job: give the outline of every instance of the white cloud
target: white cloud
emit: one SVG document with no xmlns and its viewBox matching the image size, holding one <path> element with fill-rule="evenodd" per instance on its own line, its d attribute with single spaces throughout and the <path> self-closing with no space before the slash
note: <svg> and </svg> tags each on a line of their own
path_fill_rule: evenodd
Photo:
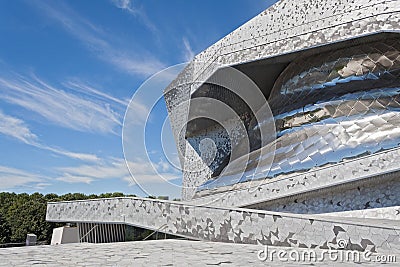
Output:
<svg viewBox="0 0 400 267">
<path fill-rule="evenodd" d="M 95 154 L 79 153 L 73 152 L 58 148 L 51 147 L 49 146 L 43 145 L 37 144 L 39 145 L 34 145 L 41 149 L 44 149 L 60 155 L 68 157 L 74 159 L 85 161 L 96 162 L 100 160 Z"/>
<path fill-rule="evenodd" d="M 54 174 L 45 176 L 21 170 L 0 165 L 0 191 L 11 190 L 15 190 L 19 188 L 38 190 L 42 190 L 50 185 L 62 187 L 57 182 L 90 184 L 103 179 L 117 179 L 125 181 L 131 186 L 138 184 L 144 188 L 148 189 L 150 185 L 157 185 L 163 188 L 170 186 L 167 182 L 179 178 L 179 174 L 173 173 L 161 162 L 154 164 L 155 168 L 161 171 L 159 173 L 153 172 L 151 163 L 140 160 L 129 163 L 131 169 L 135 176 L 134 180 L 130 175 L 128 169 L 124 160 L 119 158 L 104 159 L 97 163 L 55 168 L 49 170 Z"/>
<path fill-rule="evenodd" d="M 107 94 L 96 89 L 92 86 L 79 81 L 69 81 L 65 83 L 66 86 L 72 89 L 74 89 L 80 92 L 84 93 L 93 97 L 97 97 L 101 100 L 109 100 L 115 103 L 119 104 L 125 109 L 128 104 L 129 104 L 129 100 L 122 100 Z"/>
<path fill-rule="evenodd" d="M 129 162 L 130 169 L 134 174 L 135 178 L 133 179 L 130 174 L 126 165 L 125 160 L 118 158 L 101 159 L 99 162 L 91 164 L 84 164 L 75 166 L 54 168 L 51 171 L 56 174 L 49 176 L 43 176 L 21 170 L 0 165 L 0 190 L 7 190 L 19 187 L 29 188 L 37 190 L 41 190 L 46 187 L 55 183 L 50 184 L 49 181 L 57 181 L 69 183 L 82 183 L 89 184 L 104 179 L 119 179 L 127 182 L 130 187 L 137 184 L 146 188 L 149 184 L 165 184 L 169 181 L 179 178 L 179 174 L 171 172 L 169 168 L 166 168 L 165 163 L 161 162 L 157 163 L 153 163 L 155 168 L 161 172 L 158 173 L 153 171 L 152 163 L 140 160 L 133 162 Z"/>
<path fill-rule="evenodd" d="M 48 4 L 43 1 L 37 3 L 46 13 L 52 19 L 61 24 L 64 29 L 73 36 L 85 44 L 91 52 L 97 56 L 102 60 L 113 65 L 121 70 L 130 74 L 149 76 L 164 68 L 164 64 L 149 54 L 144 51 L 139 51 L 139 48 L 127 50 L 120 47 L 116 47 L 115 36 L 110 36 L 101 29 L 79 15 L 66 5 L 55 7 L 57 6 Z M 125 2 L 121 1 L 121 8 L 124 7 L 128 8 Z M 130 10 L 134 13 L 134 8 Z M 131 51 L 137 51 L 134 53 Z"/>
<path fill-rule="evenodd" d="M 102 101 L 89 96 L 80 96 L 55 87 L 34 76 L 32 77 L 26 77 L 19 75 L 15 75 L 11 78 L 4 78 L 0 76 L 0 98 L 8 102 L 22 107 L 38 114 L 53 124 L 78 131 L 98 133 L 112 133 L 119 135 L 119 130 L 122 125 L 122 115 L 115 111 L 107 101 Z"/>
<path fill-rule="evenodd" d="M 39 184 L 43 182 L 45 179 L 39 175 L 25 171 L 0 165 L 0 190 L 6 190 L 15 189 L 18 187 L 30 187 L 35 183 Z"/>
<path fill-rule="evenodd" d="M 130 122 L 136 125 L 140 124 L 141 125 L 146 121 L 147 117 L 150 112 L 148 107 L 144 104 L 135 99 L 131 101 L 127 99 L 122 100 L 109 95 L 103 92 L 99 91 L 91 86 L 81 82 L 77 81 L 69 81 L 65 83 L 67 87 L 78 91 L 82 93 L 87 94 L 101 101 L 107 102 L 112 102 L 117 104 L 115 107 L 119 110 L 125 112 L 128 104 L 131 111 L 135 113 L 133 120 Z"/>
<path fill-rule="evenodd" d="M 112 2 L 119 8 L 124 9 L 133 14 L 136 14 L 138 11 L 134 8 L 131 0 L 113 0 Z"/>
<path fill-rule="evenodd" d="M 144 11 L 143 9 L 134 6 L 133 1 L 131 0 L 112 0 L 115 6 L 126 11 L 130 14 L 136 17 L 149 29 L 153 32 L 155 33 L 158 31 L 154 24 L 149 19 L 147 15 Z"/>
<path fill-rule="evenodd" d="M 113 159 L 108 161 L 104 160 L 95 164 L 88 164 L 70 167 L 65 167 L 59 168 L 56 170 L 64 174 L 56 179 L 67 182 L 82 182 L 89 183 L 95 180 L 102 179 L 119 178 L 123 178 L 130 175 L 124 161 L 121 159 Z"/>
<path fill-rule="evenodd" d="M 92 86 L 76 80 L 72 80 L 63 84 L 70 89 L 88 96 L 93 99 L 106 103 L 110 103 L 116 110 L 120 111 L 120 113 L 124 113 L 129 105 L 130 112 L 134 113 L 134 116 L 130 117 L 130 123 L 137 125 L 143 125 L 148 116 L 150 112 L 150 108 L 145 104 L 140 102 L 137 97 L 134 99 L 119 99 L 96 89 Z"/>
<path fill-rule="evenodd" d="M 47 187 L 53 184 L 49 183 L 38 183 L 36 184 L 35 184 L 33 188 L 36 190 L 43 190 Z"/>
<path fill-rule="evenodd" d="M 26 144 L 35 143 L 36 143 L 37 139 L 38 139 L 36 135 L 32 133 L 28 127 L 25 122 L 17 118 L 6 115 L 0 110 L 0 133 L 4 135 L 10 136 L 19 140 Z"/>
<path fill-rule="evenodd" d="M 113 179 L 117 178 L 126 181 L 131 185 L 135 185 L 136 183 L 143 184 L 164 182 L 178 178 L 179 174 L 168 172 L 169 170 L 163 162 L 156 163 L 152 163 L 141 160 L 138 160 L 134 162 L 128 162 L 129 166 L 134 176 L 134 180 L 131 176 L 124 160 L 119 158 L 111 158 L 96 164 L 87 164 L 69 167 L 56 168 L 56 171 L 63 173 L 55 179 L 57 180 L 72 183 L 87 183 L 89 184 L 94 181 L 101 179 Z M 153 170 L 153 166 L 161 172 L 158 173 Z"/>
<path fill-rule="evenodd" d="M 192 49 L 190 43 L 188 39 L 184 37 L 182 40 L 183 40 L 184 50 L 184 60 L 187 62 L 191 61 L 194 58 L 195 54 Z"/>
<path fill-rule="evenodd" d="M 77 153 L 68 151 L 58 148 L 51 147 L 40 143 L 37 136 L 33 133 L 31 131 L 23 120 L 4 114 L 0 109 L 0 134 L 2 134 L 16 139 L 24 143 L 38 148 L 47 150 L 60 155 L 66 156 L 70 158 L 82 160 L 87 161 L 97 161 L 99 160 L 97 156 L 92 154 Z"/>
<path fill-rule="evenodd" d="M 137 159 L 130 161 L 128 161 L 128 165 L 131 172 L 132 172 L 133 178 L 125 179 L 126 181 L 130 181 L 131 184 L 138 184 L 145 188 L 152 188 L 148 186 L 151 184 L 160 184 L 167 183 L 172 180 L 174 180 L 181 177 L 181 173 L 177 171 L 170 167 L 170 164 L 166 162 L 161 160 L 157 163 L 155 162 L 145 161 L 141 159 Z"/>
<path fill-rule="evenodd" d="M 94 179 L 90 177 L 78 176 L 71 175 L 67 173 L 66 173 L 61 176 L 57 178 L 56 179 L 56 180 L 65 182 L 70 183 L 83 183 L 90 184 Z"/>
</svg>

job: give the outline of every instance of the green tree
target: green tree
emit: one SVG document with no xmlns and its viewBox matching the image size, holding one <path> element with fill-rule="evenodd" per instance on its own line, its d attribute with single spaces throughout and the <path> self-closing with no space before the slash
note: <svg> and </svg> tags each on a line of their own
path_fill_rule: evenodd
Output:
<svg viewBox="0 0 400 267">
<path fill-rule="evenodd" d="M 11 231 L 10 226 L 9 226 L 7 221 L 3 218 L 3 214 L 0 213 L 0 243 L 6 243 L 10 242 Z"/>
<path fill-rule="evenodd" d="M 0 192 L 0 243 L 17 242 L 17 243 L 24 242 L 28 233 L 32 233 L 37 235 L 39 241 L 43 241 L 50 242 L 53 228 L 62 226 L 64 223 L 54 223 L 45 221 L 47 202 L 66 201 L 81 200 L 97 198 L 103 198 L 122 197 L 126 196 L 122 192 L 106 193 L 98 195 L 93 194 L 87 195 L 80 193 L 70 193 L 62 195 L 52 194 L 53 193 L 44 195 L 39 193 L 34 193 L 30 195 L 25 193 L 20 194 L 4 192 Z M 140 240 L 149 234 L 148 230 L 144 231 L 139 230 L 135 236 Z M 132 197 L 136 195 L 128 195 Z"/>
<path fill-rule="evenodd" d="M 39 240 L 48 240 L 48 237 L 51 236 L 52 227 L 50 223 L 46 222 L 45 218 L 46 212 L 47 203 L 44 197 L 38 193 L 34 193 L 30 197 L 22 196 L 18 198 L 14 202 L 9 208 L 6 215 L 7 216 L 7 220 L 11 228 L 11 236 L 10 238 L 11 242 L 24 242 L 27 233 L 31 233 L 36 234 Z"/>
</svg>

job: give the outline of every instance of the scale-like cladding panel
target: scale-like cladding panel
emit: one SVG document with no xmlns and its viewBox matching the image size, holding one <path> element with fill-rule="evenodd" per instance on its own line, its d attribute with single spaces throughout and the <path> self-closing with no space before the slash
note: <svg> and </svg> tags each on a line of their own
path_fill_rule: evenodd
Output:
<svg viewBox="0 0 400 267">
<path fill-rule="evenodd" d="M 258 179 L 271 178 L 284 174 L 309 170 L 313 168 L 340 162 L 345 159 L 354 158 L 378 152 L 387 149 L 398 147 L 400 142 L 400 39 L 390 39 L 384 41 L 351 47 L 333 52 L 317 55 L 310 58 L 301 58 L 292 62 L 283 72 L 277 80 L 272 91 L 268 102 L 274 115 L 277 132 L 276 147 L 274 160 L 271 168 L 255 172 L 251 168 L 246 170 L 240 182 Z M 229 175 L 219 177 L 200 186 L 197 191 L 207 190 L 229 185 Z M 269 153 L 258 153 L 256 157 L 249 156 L 251 161 L 260 161 L 271 157 L 270 150 L 265 150 Z"/>
<path fill-rule="evenodd" d="M 251 127 L 250 122 L 256 120 L 252 110 L 243 99 L 234 92 L 227 88 L 218 85 L 206 83 L 192 95 L 192 100 L 202 98 L 199 103 L 203 104 L 210 99 L 214 99 L 230 108 L 238 116 L 237 119 L 233 118 L 226 113 L 227 117 L 223 119 L 225 127 L 214 120 L 202 118 L 195 119 L 188 122 L 186 134 L 186 139 L 197 153 L 209 167 L 212 172 L 212 177 L 218 176 L 231 159 L 232 142 L 237 149 L 242 141 L 243 152 L 237 154 L 240 156 L 249 152 L 248 150 L 253 151 L 261 147 L 260 132 L 256 132 L 252 131 L 253 136 L 249 138 L 250 144 L 244 144 L 243 140 L 243 136 L 248 135 L 249 128 Z M 200 151 L 202 146 L 201 143 L 207 139 L 211 139 L 215 143 L 216 149 L 215 155 L 212 153 L 214 149 L 204 149 Z M 210 107 L 203 107 L 200 105 L 192 105 L 192 112 L 196 115 L 202 113 L 199 109 L 206 109 L 203 113 L 208 114 Z M 229 136 L 229 133 L 235 133 L 235 136 Z M 238 125 L 243 123 L 243 128 Z M 228 127 L 229 131 L 224 128 Z M 190 113 L 189 118 L 192 118 Z"/>
</svg>

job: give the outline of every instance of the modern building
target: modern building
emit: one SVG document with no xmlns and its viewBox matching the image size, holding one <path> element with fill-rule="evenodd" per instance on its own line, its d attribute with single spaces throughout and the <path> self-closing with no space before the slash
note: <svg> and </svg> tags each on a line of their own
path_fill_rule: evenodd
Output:
<svg viewBox="0 0 400 267">
<path fill-rule="evenodd" d="M 80 236 L 91 230 L 86 224 L 128 224 L 192 239 L 296 247 L 346 249 L 377 251 L 390 248 L 400 252 L 400 8 L 398 1 L 378 0 L 307 0 L 303 1 L 281 0 L 195 57 L 166 89 L 164 94 L 183 172 L 182 202 L 135 198 L 124 198 L 48 203 L 47 221 L 78 223 Z"/>
</svg>

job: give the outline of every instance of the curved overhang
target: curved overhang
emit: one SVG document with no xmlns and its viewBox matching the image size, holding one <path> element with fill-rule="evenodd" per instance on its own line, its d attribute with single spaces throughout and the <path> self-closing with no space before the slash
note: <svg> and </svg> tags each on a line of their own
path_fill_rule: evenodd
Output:
<svg viewBox="0 0 400 267">
<path fill-rule="evenodd" d="M 164 93 L 173 132 L 178 147 L 182 152 L 180 156 L 181 164 L 184 170 L 184 186 L 195 187 L 205 182 L 210 176 L 210 172 L 188 178 L 190 171 L 186 169 L 184 156 L 190 143 L 185 139 L 202 131 L 201 130 L 215 126 L 215 122 L 208 120 L 199 120 L 188 124 L 188 117 L 197 110 L 190 106 L 190 101 L 199 95 L 213 97 L 218 94 L 219 87 L 211 89 L 204 81 L 211 79 L 220 69 L 227 67 L 233 67 L 247 75 L 260 89 L 267 100 L 276 79 L 289 64 L 300 57 L 310 57 L 344 48 L 393 38 L 400 33 L 400 6 L 397 1 L 373 0 L 368 1 L 360 0 L 347 0 L 339 1 L 325 0 L 316 2 L 311 0 L 303 1 L 281 0 L 222 39 L 196 56 L 166 89 Z M 193 198 L 193 189 L 184 189 L 183 198 L 188 199 Z"/>
</svg>

